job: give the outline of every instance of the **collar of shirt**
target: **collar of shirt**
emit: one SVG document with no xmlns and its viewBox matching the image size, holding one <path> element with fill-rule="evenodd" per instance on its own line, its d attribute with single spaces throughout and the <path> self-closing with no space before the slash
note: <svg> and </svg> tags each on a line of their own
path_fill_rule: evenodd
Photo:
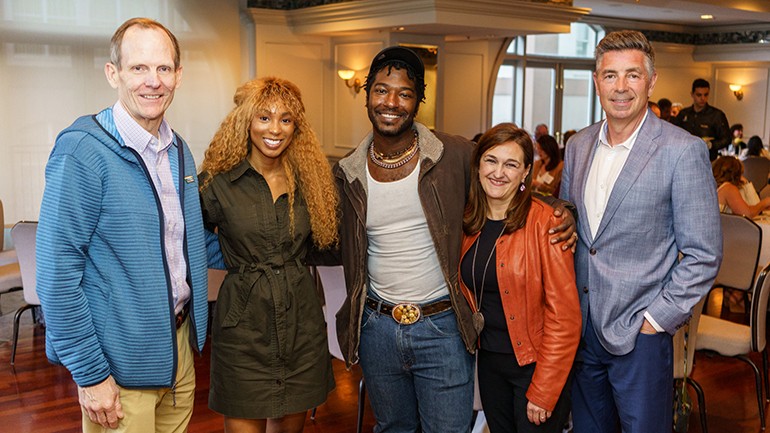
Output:
<svg viewBox="0 0 770 433">
<path fill-rule="evenodd" d="M 627 148 L 629 152 L 633 147 L 635 143 L 638 136 L 640 130 L 642 126 L 646 120 L 649 114 L 649 110 L 645 112 L 644 117 L 632 134 L 625 141 L 614 146 L 610 145 L 607 138 L 607 134 L 608 126 L 606 118 L 600 130 L 600 131 L 598 144 L 606 146 L 611 148 L 614 147 L 618 147 L 618 146 Z"/>
<path fill-rule="evenodd" d="M 228 175 L 230 182 L 234 182 L 242 176 L 251 169 L 255 172 L 259 173 L 255 170 L 254 170 L 250 163 L 249 164 L 248 158 L 244 158 L 242 161 L 235 166 L 229 171 Z"/>
<path fill-rule="evenodd" d="M 157 139 L 137 123 L 125 109 L 119 100 L 113 107 L 113 116 L 117 130 L 124 142 L 126 146 L 131 148 L 143 155 L 149 145 L 152 152 L 156 154 L 166 150 L 173 142 L 173 135 L 170 127 L 164 118 L 159 128 L 159 138 Z"/>
</svg>

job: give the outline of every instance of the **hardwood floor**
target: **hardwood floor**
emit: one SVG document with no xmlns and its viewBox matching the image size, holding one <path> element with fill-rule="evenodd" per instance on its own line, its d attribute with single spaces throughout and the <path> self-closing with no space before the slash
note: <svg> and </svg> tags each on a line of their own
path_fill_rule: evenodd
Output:
<svg viewBox="0 0 770 433">
<path fill-rule="evenodd" d="M 80 431 L 80 414 L 75 387 L 66 368 L 49 364 L 45 358 L 44 330 L 32 325 L 29 312 L 24 312 L 15 367 L 10 367 L 10 329 L 14 308 L 8 307 L 13 295 L 2 295 L 2 314 L 0 318 L 0 432 L 19 433 L 72 433 Z M 693 376 L 705 390 L 709 432 L 714 433 L 759 432 L 759 421 L 753 375 L 748 365 L 738 360 L 707 356 L 697 353 Z M 330 394 L 327 402 L 318 409 L 315 422 L 307 418 L 305 433 L 355 433 L 358 384 L 361 370 L 357 367 L 347 372 L 342 363 L 335 360 L 333 367 L 338 387 Z M 189 431 L 193 433 L 223 432 L 222 417 L 207 408 L 209 356 L 208 345 L 203 355 L 196 358 L 197 385 L 196 404 Z M 690 421 L 690 432 L 701 432 L 696 402 Z M 365 414 L 364 431 L 372 432 L 373 420 L 371 410 L 367 407 Z M 751 356 L 757 364 L 761 366 L 761 356 Z M 691 392 L 694 402 L 696 396 Z"/>
</svg>

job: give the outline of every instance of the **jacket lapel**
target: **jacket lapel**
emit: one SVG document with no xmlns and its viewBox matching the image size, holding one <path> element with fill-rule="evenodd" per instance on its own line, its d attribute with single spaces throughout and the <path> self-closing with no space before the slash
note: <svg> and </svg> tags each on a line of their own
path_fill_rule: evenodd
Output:
<svg viewBox="0 0 770 433">
<path fill-rule="evenodd" d="M 578 215 L 587 215 L 584 197 L 587 179 L 596 150 L 599 137 L 599 132 L 604 122 L 600 122 L 597 126 L 595 133 L 590 134 L 590 141 L 583 144 L 583 150 L 576 156 L 575 167 L 579 168 L 576 172 L 576 180 L 579 187 L 577 190 L 580 196 L 572 198 L 574 202 L 578 203 L 579 208 L 577 209 Z M 587 218 L 578 218 L 579 231 L 585 239 L 591 239 L 591 231 Z"/>
<path fill-rule="evenodd" d="M 647 118 L 641 128 L 629 156 L 616 181 L 610 196 L 594 240 L 598 239 L 609 224 L 621 204 L 631 188 L 649 162 L 658 145 L 657 138 L 660 134 L 660 125 L 655 123 L 659 120 L 651 113 L 648 113 Z"/>
</svg>

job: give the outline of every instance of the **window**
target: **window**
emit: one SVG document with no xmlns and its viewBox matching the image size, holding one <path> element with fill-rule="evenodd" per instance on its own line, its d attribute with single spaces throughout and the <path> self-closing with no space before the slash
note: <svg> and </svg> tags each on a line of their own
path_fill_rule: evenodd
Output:
<svg viewBox="0 0 770 433">
<path fill-rule="evenodd" d="M 601 111 L 593 86 L 594 48 L 605 33 L 600 28 L 581 23 L 572 23 L 570 34 L 529 35 L 515 38 L 508 47 L 506 57 L 498 72 L 492 106 L 492 123 L 513 122 L 532 132 L 537 124 L 546 123 L 551 134 L 561 141 L 562 132 L 571 129 L 580 129 L 600 119 Z"/>
</svg>

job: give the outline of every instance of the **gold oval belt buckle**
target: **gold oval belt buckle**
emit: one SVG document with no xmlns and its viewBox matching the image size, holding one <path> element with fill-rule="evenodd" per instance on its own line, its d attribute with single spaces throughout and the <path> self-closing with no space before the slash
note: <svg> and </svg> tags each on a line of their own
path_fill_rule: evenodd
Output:
<svg viewBox="0 0 770 433">
<path fill-rule="evenodd" d="M 394 320 L 400 324 L 410 325 L 418 321 L 421 315 L 421 312 L 419 306 L 414 304 L 408 303 L 402 303 L 393 307 L 392 312 L 392 316 Z"/>
</svg>

